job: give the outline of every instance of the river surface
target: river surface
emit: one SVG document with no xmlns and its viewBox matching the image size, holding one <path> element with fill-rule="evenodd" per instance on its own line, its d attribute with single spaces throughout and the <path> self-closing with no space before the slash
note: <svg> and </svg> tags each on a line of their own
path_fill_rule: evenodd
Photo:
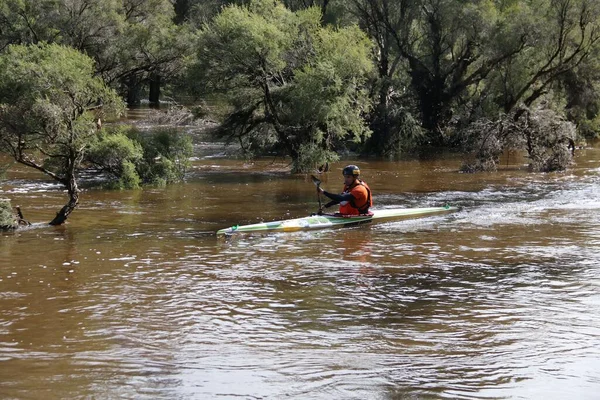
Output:
<svg viewBox="0 0 600 400">
<path fill-rule="evenodd" d="M 233 225 L 302 216 L 317 210 L 316 190 L 306 175 L 288 175 L 286 162 L 268 159 L 251 163 L 215 157 L 213 146 L 203 145 L 185 184 L 132 191 L 85 190 L 79 207 L 62 227 L 38 225 L 17 232 L 0 234 L 0 399 L 431 399 L 599 399 L 600 390 L 600 146 L 579 150 L 574 167 L 565 173 L 532 174 L 525 171 L 522 159 L 504 159 L 501 172 L 490 174 L 459 174 L 460 159 L 450 157 L 392 162 L 353 160 L 337 163 L 322 178 L 324 187 L 335 192 L 342 184 L 340 168 L 351 161 L 359 164 L 379 208 L 457 205 L 461 210 L 450 214 L 322 231 L 237 236 L 218 240 L 216 230 Z M 21 206 L 26 218 L 37 223 L 50 221 L 67 199 L 57 186 L 34 173 L 14 166 L 0 185 L 0 195 Z"/>
</svg>

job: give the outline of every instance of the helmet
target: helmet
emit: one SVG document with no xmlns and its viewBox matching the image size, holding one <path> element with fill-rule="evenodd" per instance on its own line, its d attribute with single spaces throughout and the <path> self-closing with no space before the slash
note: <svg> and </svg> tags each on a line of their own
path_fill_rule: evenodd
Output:
<svg viewBox="0 0 600 400">
<path fill-rule="evenodd" d="M 349 165 L 345 167 L 342 172 L 343 175 L 348 175 L 359 176 L 360 172 L 360 170 L 358 166 L 354 165 Z"/>
</svg>

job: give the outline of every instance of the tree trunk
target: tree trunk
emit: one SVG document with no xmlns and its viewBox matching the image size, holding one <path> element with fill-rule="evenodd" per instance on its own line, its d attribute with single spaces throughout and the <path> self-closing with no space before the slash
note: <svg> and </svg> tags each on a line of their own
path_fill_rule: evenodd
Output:
<svg viewBox="0 0 600 400">
<path fill-rule="evenodd" d="M 136 75 L 131 75 L 127 80 L 126 84 L 127 90 L 127 104 L 130 106 L 136 106 L 141 104 L 141 85 Z"/>
<path fill-rule="evenodd" d="M 79 191 L 77 183 L 74 174 L 70 174 L 70 176 L 66 184 L 69 196 L 69 202 L 58 212 L 53 220 L 48 225 L 60 225 L 64 223 L 67 219 L 71 212 L 77 207 L 79 199 Z"/>
<path fill-rule="evenodd" d="M 372 131 L 372 135 L 367 142 L 367 149 L 373 152 L 377 155 L 386 155 L 386 147 L 390 140 L 391 133 L 389 117 L 390 110 L 389 105 L 388 93 L 390 85 L 387 77 L 380 77 L 381 81 L 381 86 L 379 90 L 379 100 L 372 114 L 372 118 L 370 123 L 370 127 Z"/>
<path fill-rule="evenodd" d="M 153 73 L 150 77 L 149 86 L 150 84 L 149 91 L 149 103 L 154 106 L 158 106 L 159 104 L 160 92 L 160 84 L 161 82 L 160 75 Z"/>
<path fill-rule="evenodd" d="M 186 20 L 187 19 L 190 7 L 189 0 L 176 0 L 174 3 L 174 7 L 175 13 L 174 22 L 178 25 L 179 25 L 183 24 Z"/>
<path fill-rule="evenodd" d="M 443 88 L 436 84 L 435 79 L 429 87 L 418 85 L 416 90 L 418 91 L 422 125 L 429 133 L 430 144 L 434 145 L 439 145 L 443 144 L 442 130 L 449 118 L 443 93 Z"/>
</svg>

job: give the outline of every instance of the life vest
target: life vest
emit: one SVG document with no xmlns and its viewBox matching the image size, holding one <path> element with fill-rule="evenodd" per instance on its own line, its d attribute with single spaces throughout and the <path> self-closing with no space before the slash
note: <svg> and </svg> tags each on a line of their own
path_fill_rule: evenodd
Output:
<svg viewBox="0 0 600 400">
<path fill-rule="evenodd" d="M 342 201 L 340 204 L 339 213 L 345 215 L 353 215 L 368 214 L 369 208 L 373 206 L 370 188 L 366 183 L 358 179 L 354 184 L 349 187 L 345 185 L 342 194 L 351 193 L 355 200 L 350 201 Z"/>
</svg>

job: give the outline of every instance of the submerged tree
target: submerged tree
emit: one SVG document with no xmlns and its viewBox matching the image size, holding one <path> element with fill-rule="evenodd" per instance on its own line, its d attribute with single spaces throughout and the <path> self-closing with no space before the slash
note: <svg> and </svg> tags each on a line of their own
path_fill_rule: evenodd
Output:
<svg viewBox="0 0 600 400">
<path fill-rule="evenodd" d="M 96 113 L 100 112 L 106 115 L 115 115 L 121 112 L 123 105 L 115 92 L 107 87 L 102 80 L 94 75 L 94 60 L 73 49 L 57 45 L 24 45 L 9 46 L 0 57 L 0 150 L 8 153 L 18 162 L 41 172 L 64 185 L 69 196 L 69 201 L 49 224 L 56 225 L 62 224 L 78 204 L 80 191 L 77 182 L 77 172 L 89 145 L 96 135 Z"/>
<path fill-rule="evenodd" d="M 466 139 L 473 141 L 467 145 L 473 150 L 469 155 L 471 159 L 466 161 L 461 169 L 465 172 L 496 171 L 500 157 L 505 150 L 520 150 L 525 152 L 529 159 L 529 170 L 536 172 L 548 172 L 565 170 L 572 161 L 576 134 L 575 125 L 571 122 L 567 121 L 555 111 L 548 107 L 548 102 L 542 102 L 534 108 L 518 108 L 493 120 L 485 118 L 480 118 L 468 127 Z"/>
<path fill-rule="evenodd" d="M 228 6 L 202 31 L 198 59 L 192 70 L 192 80 L 200 84 L 196 89 L 199 93 L 220 93 L 227 97 L 231 108 L 220 131 L 239 141 L 246 153 L 276 151 L 292 157 L 294 171 L 303 171 L 336 158 L 335 146 L 346 140 L 360 141 L 369 136 L 370 132 L 362 117 L 370 108 L 369 96 L 364 87 L 372 66 L 370 55 L 372 45 L 363 32 L 355 26 L 341 29 L 322 28 L 320 8 L 310 8 L 291 13 L 279 1 L 255 0 L 248 6 Z"/>
</svg>

